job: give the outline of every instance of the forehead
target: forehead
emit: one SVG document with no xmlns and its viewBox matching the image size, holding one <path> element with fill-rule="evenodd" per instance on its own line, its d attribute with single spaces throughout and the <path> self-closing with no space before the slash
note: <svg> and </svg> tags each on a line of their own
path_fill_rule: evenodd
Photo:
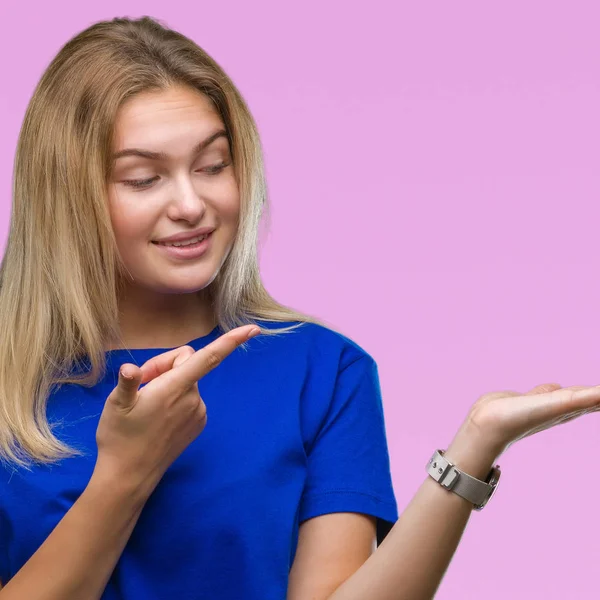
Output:
<svg viewBox="0 0 600 600">
<path fill-rule="evenodd" d="M 150 132 L 153 136 L 139 141 L 155 141 L 155 136 L 162 130 L 168 130 L 176 133 L 192 126 L 201 134 L 203 129 L 208 130 L 222 124 L 222 119 L 210 99 L 196 90 L 185 87 L 174 87 L 166 90 L 143 92 L 129 99 L 120 107 L 115 120 L 115 141 L 118 146 L 120 142 L 128 142 L 133 137 L 144 136 Z"/>
</svg>

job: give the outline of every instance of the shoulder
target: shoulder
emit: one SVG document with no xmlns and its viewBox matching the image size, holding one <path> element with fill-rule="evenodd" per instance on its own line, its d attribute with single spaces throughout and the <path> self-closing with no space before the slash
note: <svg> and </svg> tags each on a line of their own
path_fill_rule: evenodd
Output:
<svg viewBox="0 0 600 600">
<path fill-rule="evenodd" d="M 290 331 L 274 336 L 259 336 L 256 340 L 278 352 L 282 352 L 289 356 L 296 356 L 303 355 L 310 359 L 319 360 L 328 363 L 334 362 L 339 370 L 343 370 L 348 366 L 361 358 L 365 362 L 375 362 L 371 354 L 355 340 L 330 325 L 310 322 L 292 321 L 279 322 L 269 321 L 259 322 L 263 328 L 273 330 L 291 327 L 296 327 Z"/>
</svg>

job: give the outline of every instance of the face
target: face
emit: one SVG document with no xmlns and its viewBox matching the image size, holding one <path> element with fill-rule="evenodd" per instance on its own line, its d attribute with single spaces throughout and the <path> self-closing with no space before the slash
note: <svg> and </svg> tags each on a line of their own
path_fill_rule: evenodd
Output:
<svg viewBox="0 0 600 600">
<path fill-rule="evenodd" d="M 224 125 L 217 111 L 206 97 L 193 89 L 174 88 L 166 91 L 139 94 L 128 101 L 120 108 L 115 125 L 114 160 L 108 191 L 111 219 L 119 251 L 130 275 L 128 284 L 161 294 L 193 293 L 203 289 L 212 282 L 229 253 L 237 231 L 239 214 L 239 193 Z M 214 229 L 205 240 L 186 247 L 172 247 L 164 240 L 178 234 L 192 235 L 198 228 Z"/>
</svg>

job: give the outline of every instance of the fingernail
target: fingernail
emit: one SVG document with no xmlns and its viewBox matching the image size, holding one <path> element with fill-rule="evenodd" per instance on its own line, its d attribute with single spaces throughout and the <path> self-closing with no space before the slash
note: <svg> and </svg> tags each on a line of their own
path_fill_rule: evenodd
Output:
<svg viewBox="0 0 600 600">
<path fill-rule="evenodd" d="M 249 333 L 248 334 L 247 339 L 250 339 L 261 333 L 261 331 L 259 328 L 255 327 L 256 328 L 251 329 Z"/>
<path fill-rule="evenodd" d="M 133 375 L 128 375 L 122 370 L 121 369 L 120 373 L 123 378 L 127 380 L 131 380 L 133 379 Z"/>
</svg>

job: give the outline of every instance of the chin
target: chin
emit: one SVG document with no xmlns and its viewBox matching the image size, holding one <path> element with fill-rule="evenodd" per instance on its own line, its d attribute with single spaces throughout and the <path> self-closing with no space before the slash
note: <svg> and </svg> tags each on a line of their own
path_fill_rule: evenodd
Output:
<svg viewBox="0 0 600 600">
<path fill-rule="evenodd" d="M 196 278 L 192 277 L 187 277 L 178 283 L 173 282 L 172 289 L 173 287 L 173 293 L 193 293 L 201 291 L 209 287 L 215 279 L 219 271 L 215 271 L 210 277 L 200 277 Z"/>
<path fill-rule="evenodd" d="M 195 277 L 193 275 L 181 276 L 167 280 L 158 276 L 145 278 L 141 277 L 135 278 L 135 282 L 130 282 L 136 287 L 157 294 L 173 295 L 190 294 L 199 292 L 207 288 L 216 277 L 216 273 L 210 277 L 200 275 Z"/>
<path fill-rule="evenodd" d="M 205 281 L 190 283 L 189 279 L 185 284 L 182 283 L 181 285 L 167 284 L 161 291 L 167 294 L 193 294 L 205 290 L 209 286 L 213 279 Z"/>
</svg>

